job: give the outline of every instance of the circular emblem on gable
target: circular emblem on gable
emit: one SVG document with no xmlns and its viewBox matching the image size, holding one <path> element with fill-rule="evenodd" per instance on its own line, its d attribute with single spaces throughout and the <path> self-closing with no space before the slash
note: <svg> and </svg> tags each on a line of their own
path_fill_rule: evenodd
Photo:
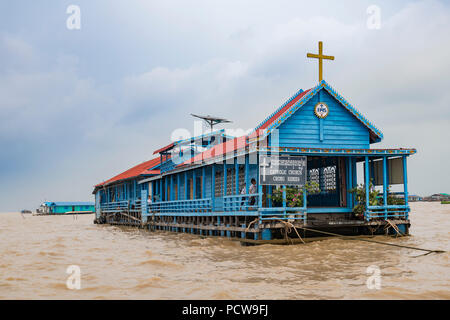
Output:
<svg viewBox="0 0 450 320">
<path fill-rule="evenodd" d="M 317 117 L 322 119 L 327 117 L 329 113 L 329 107 L 324 103 L 321 102 L 317 103 L 314 109 L 314 112 Z"/>
</svg>

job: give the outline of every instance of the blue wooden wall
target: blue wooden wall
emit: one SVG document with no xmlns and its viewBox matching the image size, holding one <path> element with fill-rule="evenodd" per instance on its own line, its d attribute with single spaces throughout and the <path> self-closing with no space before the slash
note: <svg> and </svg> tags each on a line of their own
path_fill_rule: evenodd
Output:
<svg viewBox="0 0 450 320">
<path fill-rule="evenodd" d="M 322 89 L 303 106 L 283 123 L 279 126 L 279 146 L 284 147 L 326 148 L 349 148 L 364 149 L 369 148 L 369 129 L 364 125 L 349 112 L 333 97 L 329 94 L 326 90 Z M 329 113 L 327 117 L 322 119 L 323 141 L 320 140 L 320 119 L 314 114 L 314 107 L 319 101 L 327 104 L 329 108 Z"/>
</svg>

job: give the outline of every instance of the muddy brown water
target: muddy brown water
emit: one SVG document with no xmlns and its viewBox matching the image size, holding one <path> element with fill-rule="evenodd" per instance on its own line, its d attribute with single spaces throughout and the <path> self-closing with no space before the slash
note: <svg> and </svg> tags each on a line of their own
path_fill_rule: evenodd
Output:
<svg viewBox="0 0 450 320">
<path fill-rule="evenodd" d="M 267 245 L 245 247 L 232 240 L 217 238 L 202 238 L 198 236 L 158 231 L 151 232 L 135 228 L 93 224 L 93 215 L 65 216 L 34 216 L 17 213 L 0 213 L 0 299 L 257 299 L 450 299 L 450 206 L 437 203 L 411 203 L 411 236 L 397 239 L 380 236 L 376 240 L 431 249 L 448 251 L 444 253 L 420 256 L 423 252 L 358 241 L 332 239 L 291 246 Z M 69 276 L 66 272 L 69 265 L 79 265 L 81 289 L 68 289 L 66 282 Z M 374 265 L 380 268 L 381 289 L 369 289 L 366 283 L 371 274 L 367 274 L 367 268 Z"/>
</svg>

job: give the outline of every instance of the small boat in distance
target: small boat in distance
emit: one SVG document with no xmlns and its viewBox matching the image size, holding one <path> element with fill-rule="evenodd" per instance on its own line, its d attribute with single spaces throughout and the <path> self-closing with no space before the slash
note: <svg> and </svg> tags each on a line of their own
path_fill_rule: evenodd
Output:
<svg viewBox="0 0 450 320">
<path fill-rule="evenodd" d="M 32 214 L 32 211 L 24 209 L 25 210 L 21 210 L 21 214 Z"/>
</svg>

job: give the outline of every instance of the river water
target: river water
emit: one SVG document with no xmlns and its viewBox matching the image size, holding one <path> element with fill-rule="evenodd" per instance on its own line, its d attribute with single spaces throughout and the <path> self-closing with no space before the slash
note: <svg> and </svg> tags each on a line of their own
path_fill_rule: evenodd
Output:
<svg viewBox="0 0 450 320">
<path fill-rule="evenodd" d="M 300 245 L 283 246 L 271 245 L 243 247 L 237 241 L 158 231 L 151 232 L 135 228 L 93 224 L 93 215 L 65 216 L 34 216 L 17 213 L 0 213 L 0 299 L 228 299 L 450 299 L 450 206 L 437 203 L 411 203 L 411 236 L 398 239 L 378 236 L 376 240 L 431 249 L 445 249 L 446 253 L 420 256 L 423 252 L 358 241 L 332 239 Z M 66 282 L 69 276 L 66 272 L 70 265 L 80 266 L 80 289 L 68 289 Z M 372 277 L 377 274 L 367 272 L 368 266 L 377 266 L 380 271 L 379 282 Z M 381 286 L 366 286 L 369 278 L 369 284 L 379 283 Z"/>
</svg>

